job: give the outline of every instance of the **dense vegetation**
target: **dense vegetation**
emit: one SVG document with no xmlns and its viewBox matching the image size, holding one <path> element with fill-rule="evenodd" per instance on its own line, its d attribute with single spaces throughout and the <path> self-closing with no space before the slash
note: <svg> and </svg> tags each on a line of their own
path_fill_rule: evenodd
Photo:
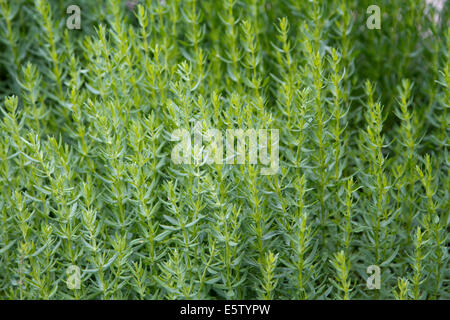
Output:
<svg viewBox="0 0 450 320">
<path fill-rule="evenodd" d="M 168 0 L 126 1 L 0 0 L 0 299 L 450 299 L 449 236 L 449 121 L 450 90 L 448 5 L 437 10 L 423 0 L 314 0 L 310 1 L 286 0 Z M 199 120 L 204 129 L 279 129 L 279 169 L 276 175 L 260 175 L 261 164 L 176 164 L 171 161 L 171 133 L 182 127 L 192 132 Z M 81 8 L 81 31 L 66 28 L 67 6 L 75 4 Z M 368 7 L 375 3 L 381 8 L 381 29 L 367 29 Z M 380 289 L 368 290 L 366 282 L 370 265 L 381 267 Z M 81 287 L 73 289 L 65 282 L 73 276 L 73 265 L 81 270 Z"/>
</svg>

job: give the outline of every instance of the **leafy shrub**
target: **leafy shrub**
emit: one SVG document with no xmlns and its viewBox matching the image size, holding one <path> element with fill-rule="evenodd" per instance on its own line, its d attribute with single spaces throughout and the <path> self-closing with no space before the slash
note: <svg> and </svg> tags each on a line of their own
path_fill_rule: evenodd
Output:
<svg viewBox="0 0 450 320">
<path fill-rule="evenodd" d="M 262 1 L 251 0 L 77 1 L 82 11 L 82 30 L 68 30 L 66 25 L 68 1 L 0 0 L 0 160 L 0 297 L 6 299 L 380 299 L 449 299 L 449 274 L 448 251 L 449 205 L 448 112 L 450 95 L 448 6 L 439 12 L 424 1 L 377 1 L 382 13 L 381 30 L 366 28 L 367 9 L 372 3 L 366 0 Z M 193 133 L 196 122 L 205 129 L 279 129 L 280 168 L 276 175 L 261 175 L 259 164 L 176 164 L 171 161 L 171 133 L 182 127 Z M 380 266 L 380 290 L 368 290 L 366 283 L 368 266 Z M 80 269 L 81 287 L 75 290 L 66 284 L 72 265 Z"/>
</svg>

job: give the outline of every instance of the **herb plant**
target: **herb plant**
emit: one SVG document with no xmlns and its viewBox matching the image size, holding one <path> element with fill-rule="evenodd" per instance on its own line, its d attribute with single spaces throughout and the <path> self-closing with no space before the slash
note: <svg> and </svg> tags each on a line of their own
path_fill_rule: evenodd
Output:
<svg viewBox="0 0 450 320">
<path fill-rule="evenodd" d="M 367 0 L 212 0 L 68 1 L 50 0 L 0 0 L 0 299 L 450 299 L 449 236 L 449 119 L 450 93 L 448 4 L 438 8 L 423 0 L 393 1 L 379 0 L 381 29 L 367 28 L 367 8 L 374 3 Z M 194 162 L 201 150 L 193 143 L 190 164 L 176 164 L 170 159 L 175 144 L 170 135 L 180 127 L 208 139 L 207 129 L 279 129 L 279 169 L 274 175 L 260 175 L 261 164 L 252 164 L 246 154 L 244 164 Z M 81 8 L 81 30 L 67 29 L 67 6 L 75 4 Z M 380 267 L 380 289 L 368 289 L 368 266 Z"/>
</svg>

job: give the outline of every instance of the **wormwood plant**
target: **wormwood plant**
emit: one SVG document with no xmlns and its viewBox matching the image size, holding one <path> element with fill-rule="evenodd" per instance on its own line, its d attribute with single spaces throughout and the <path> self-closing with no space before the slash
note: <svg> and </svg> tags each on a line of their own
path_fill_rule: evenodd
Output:
<svg viewBox="0 0 450 320">
<path fill-rule="evenodd" d="M 423 0 L 376 1 L 382 12 L 381 29 L 367 29 L 367 9 L 373 2 L 366 0 L 263 1 L 259 0 L 200 1 L 196 0 L 85 1 L 0 0 L 0 299 L 450 299 L 449 236 L 449 116 L 450 96 L 448 4 L 440 11 Z M 170 136 L 176 129 L 186 129 L 194 138 L 212 139 L 207 130 L 250 129 L 279 129 L 279 168 L 275 175 L 260 175 L 261 164 L 251 164 L 247 153 L 241 165 L 222 162 L 202 163 L 202 146 L 192 144 L 187 164 L 176 164 L 170 159 L 175 143 Z M 66 29 L 67 7 L 73 3 L 81 7 L 81 30 Z M 367 286 L 369 265 L 380 267 L 380 288 L 372 290 Z M 260 142 L 258 148 L 274 149 Z"/>
</svg>

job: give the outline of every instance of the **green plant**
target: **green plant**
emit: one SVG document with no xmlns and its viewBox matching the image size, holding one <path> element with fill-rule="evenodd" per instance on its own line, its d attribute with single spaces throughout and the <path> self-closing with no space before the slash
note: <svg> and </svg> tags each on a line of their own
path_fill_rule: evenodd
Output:
<svg viewBox="0 0 450 320">
<path fill-rule="evenodd" d="M 450 299 L 449 236 L 449 100 L 450 94 L 448 5 L 438 12 L 423 1 L 377 1 L 383 13 L 380 31 L 366 29 L 368 0 L 260 1 L 139 0 L 135 6 L 124 0 L 100 1 L 80 0 L 82 30 L 68 30 L 66 25 L 68 1 L 0 0 L 0 299 L 426 299 Z M 269 153 L 279 147 L 279 168 L 275 175 L 261 175 L 262 164 L 250 163 L 251 155 L 243 154 L 244 164 L 229 164 L 222 160 L 204 164 L 200 156 L 205 146 L 195 141 L 213 141 L 209 129 L 224 133 L 229 129 L 279 129 L 279 140 L 257 142 L 258 151 Z M 180 128 L 190 133 L 187 163 L 175 164 L 171 157 L 176 142 L 170 136 Z M 381 289 L 369 290 L 366 284 L 370 264 L 381 268 Z M 76 275 L 69 270 L 80 270 L 79 289 L 69 286 Z"/>
</svg>

